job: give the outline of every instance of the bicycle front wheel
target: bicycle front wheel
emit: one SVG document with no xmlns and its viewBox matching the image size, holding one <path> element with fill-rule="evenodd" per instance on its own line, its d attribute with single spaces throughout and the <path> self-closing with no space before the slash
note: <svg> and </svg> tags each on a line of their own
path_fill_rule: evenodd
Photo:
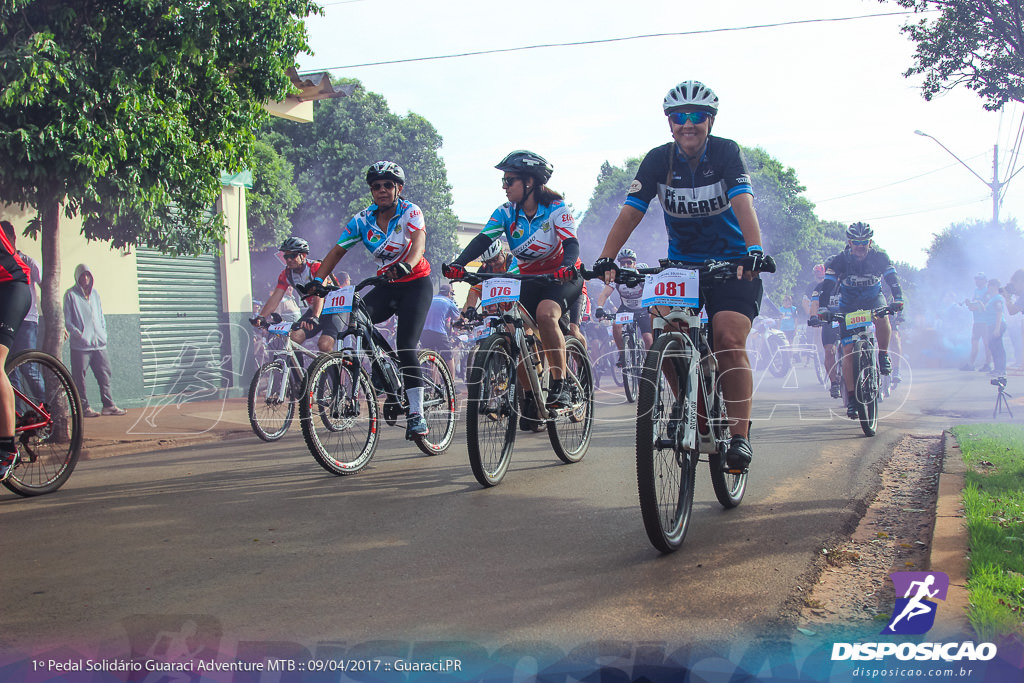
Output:
<svg viewBox="0 0 1024 683">
<path fill-rule="evenodd" d="M 315 460 L 327 471 L 336 475 L 348 475 L 358 472 L 368 465 L 376 450 L 379 434 L 378 404 L 369 377 L 356 360 L 343 352 L 320 354 L 308 370 L 300 404 L 300 420 L 305 441 Z"/>
<path fill-rule="evenodd" d="M 877 430 L 877 424 L 879 393 L 879 376 L 877 364 L 875 360 L 874 345 L 870 344 L 858 343 L 854 355 L 855 397 L 857 402 L 858 416 L 863 433 L 869 437 L 874 436 Z"/>
<path fill-rule="evenodd" d="M 52 356 L 41 351 L 25 351 L 8 360 L 6 370 L 12 385 L 17 389 L 15 403 L 15 437 L 20 455 L 19 462 L 4 484 L 12 492 L 27 497 L 50 493 L 57 490 L 68 480 L 79 459 L 83 435 L 83 418 L 80 398 L 70 374 L 61 362 Z"/>
<path fill-rule="evenodd" d="M 639 376 L 642 371 L 644 360 L 644 352 L 635 334 L 626 334 L 624 338 L 624 353 L 625 361 L 622 370 L 623 385 L 627 402 L 632 403 L 636 401 L 639 382 Z"/>
<path fill-rule="evenodd" d="M 688 421 L 684 402 L 676 400 L 676 396 L 685 396 L 687 379 L 688 355 L 676 334 L 661 334 L 648 352 L 641 377 L 637 405 L 637 430 L 636 435 L 638 492 L 643 523 L 650 542 L 662 553 L 674 552 L 682 545 L 691 517 L 698 454 L 695 450 L 676 447 L 676 434 Z"/>
<path fill-rule="evenodd" d="M 482 341 L 473 354 L 473 361 L 468 370 L 468 396 L 466 414 L 467 449 L 473 474 L 482 487 L 490 487 L 499 484 L 508 470 L 515 441 L 518 412 L 516 408 L 516 362 L 509 339 L 503 335 L 495 334 Z"/>
<path fill-rule="evenodd" d="M 421 350 L 418 357 L 423 384 L 423 415 L 428 425 L 429 431 L 427 436 L 416 439 L 417 447 L 427 455 L 438 455 L 445 452 L 451 444 L 455 433 L 456 417 L 456 407 L 454 382 L 446 362 L 431 350 Z"/>
<path fill-rule="evenodd" d="M 576 463 L 585 456 L 592 433 L 594 404 L 593 391 L 593 377 L 588 354 L 581 342 L 574 337 L 566 337 L 566 369 L 565 380 L 572 398 L 571 406 L 559 410 L 556 419 L 547 422 L 548 434 L 554 450 L 559 459 L 568 464 Z"/>
<path fill-rule="evenodd" d="M 291 376 L 283 359 L 277 359 L 259 367 L 251 382 L 248 395 L 248 413 L 251 426 L 255 434 L 261 439 L 268 442 L 276 441 L 284 436 L 290 427 L 295 411 L 295 402 L 292 397 L 293 388 L 288 386 Z"/>
</svg>

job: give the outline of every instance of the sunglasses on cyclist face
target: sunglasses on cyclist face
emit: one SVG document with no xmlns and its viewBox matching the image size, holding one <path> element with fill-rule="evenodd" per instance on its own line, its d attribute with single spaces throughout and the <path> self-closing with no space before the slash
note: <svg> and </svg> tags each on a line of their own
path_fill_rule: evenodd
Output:
<svg viewBox="0 0 1024 683">
<path fill-rule="evenodd" d="M 283 256 L 284 259 L 289 260 L 297 259 L 299 257 L 300 253 L 284 253 Z"/>
<path fill-rule="evenodd" d="M 622 267 L 630 268 L 634 267 L 636 262 L 632 260 L 627 259 L 625 260 L 620 260 L 619 263 Z"/>
<path fill-rule="evenodd" d="M 517 181 L 521 180 L 521 178 L 514 176 L 509 176 L 501 178 L 501 183 L 503 188 L 511 187 Z"/>
<path fill-rule="evenodd" d="M 871 241 L 869 238 L 864 240 L 850 240 L 851 245 L 858 246 L 864 246 L 868 245 Z"/>
<path fill-rule="evenodd" d="M 678 125 L 684 125 L 688 120 L 696 125 L 703 123 L 711 117 L 711 114 L 701 111 L 696 112 L 673 112 L 668 114 L 668 118 L 674 123 Z"/>
<path fill-rule="evenodd" d="M 383 189 L 389 191 L 395 189 L 395 183 L 391 181 L 383 181 L 381 182 L 375 182 L 370 185 L 371 191 L 375 192 L 379 191 Z"/>
</svg>

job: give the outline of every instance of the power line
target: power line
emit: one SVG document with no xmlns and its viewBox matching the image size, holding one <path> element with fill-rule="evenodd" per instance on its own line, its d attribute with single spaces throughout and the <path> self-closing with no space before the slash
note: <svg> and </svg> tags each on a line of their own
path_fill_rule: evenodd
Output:
<svg viewBox="0 0 1024 683">
<path fill-rule="evenodd" d="M 308 70 L 312 71 L 327 71 L 337 69 L 346 69 L 395 64 L 446 59 L 540 49 L 558 47 L 569 47 L 667 37 L 676 37 L 764 29 L 798 25 L 842 22 L 872 18 L 918 14 L 923 14 L 923 12 L 889 12 L 845 17 L 796 20 L 776 23 L 676 32 L 660 33 L 560 43 L 540 44 L 507 48 L 501 48 L 443 55 L 402 59 L 336 66 Z"/>
<path fill-rule="evenodd" d="M 829 198 L 817 201 L 815 204 L 820 204 L 850 197 L 875 191 L 886 188 L 933 174 L 958 165 L 954 163 L 911 177 L 895 181 L 871 188 L 839 196 Z M 972 157 L 967 158 L 971 160 L 988 154 L 985 152 Z"/>
<path fill-rule="evenodd" d="M 859 220 L 869 221 L 878 220 L 930 213 L 947 209 L 976 204 L 990 199 L 989 195 L 984 196 L 970 201 L 930 208 L 922 210 L 884 216 L 880 216 L 864 218 L 860 218 Z"/>
</svg>

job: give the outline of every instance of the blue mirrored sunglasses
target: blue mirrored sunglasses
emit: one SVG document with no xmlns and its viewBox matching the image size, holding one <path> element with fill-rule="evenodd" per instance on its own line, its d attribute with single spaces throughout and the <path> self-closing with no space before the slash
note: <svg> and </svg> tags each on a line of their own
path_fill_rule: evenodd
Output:
<svg viewBox="0 0 1024 683">
<path fill-rule="evenodd" d="M 850 240 L 851 245 L 862 246 L 867 245 L 872 241 L 869 239 L 866 239 L 862 240 Z"/>
<path fill-rule="evenodd" d="M 668 114 L 668 118 L 674 123 L 678 125 L 684 125 L 688 119 L 690 121 L 695 125 L 703 123 L 711 117 L 711 114 L 701 111 L 696 112 L 673 112 Z"/>
</svg>

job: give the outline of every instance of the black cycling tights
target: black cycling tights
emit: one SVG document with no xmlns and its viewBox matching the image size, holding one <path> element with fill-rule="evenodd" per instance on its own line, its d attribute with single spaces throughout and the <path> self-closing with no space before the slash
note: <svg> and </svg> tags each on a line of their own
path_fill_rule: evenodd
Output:
<svg viewBox="0 0 1024 683">
<path fill-rule="evenodd" d="M 433 294 L 433 289 L 429 277 L 421 277 L 407 282 L 392 282 L 377 286 L 363 299 L 373 324 L 378 324 L 388 319 L 393 315 L 397 315 L 396 349 L 401 369 L 404 388 L 409 389 L 423 387 L 418 358 L 417 349 Z"/>
<path fill-rule="evenodd" d="M 32 303 L 31 291 L 29 285 L 23 282 L 8 282 L 0 283 L 0 344 L 10 349 L 13 347 L 14 337 L 30 308 Z"/>
</svg>

